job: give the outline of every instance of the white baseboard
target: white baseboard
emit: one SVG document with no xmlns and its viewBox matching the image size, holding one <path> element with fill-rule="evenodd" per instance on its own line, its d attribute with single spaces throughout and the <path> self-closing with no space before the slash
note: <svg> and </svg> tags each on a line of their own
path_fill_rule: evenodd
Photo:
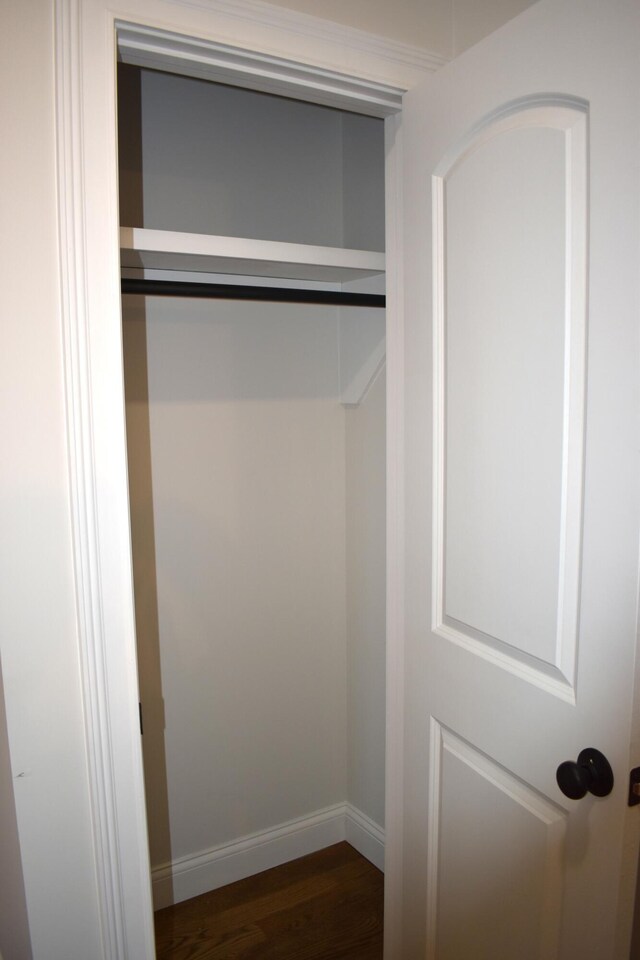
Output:
<svg viewBox="0 0 640 960">
<path fill-rule="evenodd" d="M 363 812 L 347 802 L 345 812 L 346 840 L 360 853 L 380 870 L 384 872 L 385 831 Z"/>
<path fill-rule="evenodd" d="M 194 855 L 181 858 L 152 871 L 154 909 L 177 903 L 313 852 L 345 839 L 345 803 L 340 803 L 315 812 L 311 815 L 289 821 L 274 828 L 258 832 Z"/>
<path fill-rule="evenodd" d="M 319 850 L 345 839 L 365 857 L 382 869 L 384 857 L 384 831 L 367 816 L 348 803 L 338 803 L 304 817 L 295 819 L 268 830 L 264 830 L 194 855 L 183 857 L 152 870 L 153 901 L 155 910 L 177 903 Z"/>
</svg>

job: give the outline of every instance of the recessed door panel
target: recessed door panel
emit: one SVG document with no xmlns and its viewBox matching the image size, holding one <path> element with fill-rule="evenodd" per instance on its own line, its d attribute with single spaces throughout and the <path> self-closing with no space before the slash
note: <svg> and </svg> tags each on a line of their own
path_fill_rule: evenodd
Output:
<svg viewBox="0 0 640 960">
<path fill-rule="evenodd" d="M 562 853 L 566 822 L 565 812 L 468 743 L 432 719 L 432 781 L 430 869 L 429 960 L 458 960 L 469 957 L 479 960 L 551 960 L 558 956 L 562 889 Z"/>
<path fill-rule="evenodd" d="M 440 390 L 436 405 L 436 484 L 438 503 L 436 626 L 441 632 L 569 699 L 573 697 L 582 502 L 582 448 L 584 392 L 586 165 L 584 106 L 551 101 L 543 106 L 524 101 L 489 119 L 444 160 L 442 174 L 434 179 L 437 291 L 436 377 Z"/>
</svg>

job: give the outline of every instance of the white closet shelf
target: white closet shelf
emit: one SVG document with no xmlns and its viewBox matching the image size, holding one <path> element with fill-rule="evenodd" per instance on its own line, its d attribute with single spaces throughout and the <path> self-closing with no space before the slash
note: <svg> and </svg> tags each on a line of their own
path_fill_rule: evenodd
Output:
<svg viewBox="0 0 640 960">
<path fill-rule="evenodd" d="M 312 245 L 128 227 L 120 229 L 121 267 L 140 269 L 190 271 L 202 273 L 243 275 L 341 283 L 382 274 L 385 269 L 385 257 L 384 253 Z"/>
</svg>

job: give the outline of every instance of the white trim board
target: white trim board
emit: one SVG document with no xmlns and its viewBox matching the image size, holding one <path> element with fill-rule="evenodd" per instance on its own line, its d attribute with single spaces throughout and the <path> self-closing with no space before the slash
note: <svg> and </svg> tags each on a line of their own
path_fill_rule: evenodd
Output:
<svg viewBox="0 0 640 960">
<path fill-rule="evenodd" d="M 382 871 L 384 867 L 384 830 L 351 804 L 343 802 L 327 807 L 308 815 L 189 856 L 183 857 L 152 870 L 153 901 L 155 910 L 177 903 L 298 858 L 345 840 Z"/>
<path fill-rule="evenodd" d="M 293 41 L 296 50 L 303 38 L 332 50 L 348 48 L 375 64 L 386 63 L 388 80 L 361 79 L 354 74 L 348 76 L 325 63 L 322 68 L 318 61 L 312 66 L 305 64 L 299 56 L 292 59 L 257 49 L 249 49 L 207 38 L 192 38 L 179 33 L 120 20 L 117 24 L 119 58 L 126 63 L 278 94 L 379 116 L 387 116 L 400 110 L 402 93 L 422 75 L 436 70 L 447 62 L 447 58 L 419 47 L 255 0 L 190 0 L 189 6 L 198 6 L 212 13 L 279 31 Z"/>
<path fill-rule="evenodd" d="M 316 71 L 317 99 L 321 101 L 326 70 L 339 73 L 348 93 L 349 75 L 357 84 L 388 85 L 408 90 L 426 73 L 387 57 L 382 48 L 366 51 L 348 44 L 352 32 L 330 25 L 333 38 L 296 31 L 292 20 L 285 30 L 267 5 L 260 5 L 260 21 L 237 3 L 158 0 L 55 0 L 56 125 L 60 238 L 61 323 L 63 332 L 70 499 L 74 546 L 74 574 L 90 794 L 89 800 L 96 865 L 95 882 L 104 960 L 151 960 L 155 956 L 150 892 L 135 653 L 135 625 L 132 589 L 120 316 L 117 177 L 115 43 L 116 20 L 296 61 Z M 390 261 L 395 262 L 397 164 L 389 176 Z M 398 513 L 394 502 L 389 512 L 392 546 Z M 388 823 L 395 838 L 398 807 Z M 397 425 L 397 412 L 390 402 L 390 424 Z M 391 460 L 391 488 L 396 487 L 395 462 Z M 394 280 L 394 308 L 401 300 Z M 392 585 L 390 610 L 398 605 Z M 388 930 L 397 926 L 390 915 Z M 391 645 L 399 639 L 394 630 Z"/>
<path fill-rule="evenodd" d="M 318 86 L 318 72 L 282 58 L 255 54 L 224 44 L 191 40 L 167 32 L 120 25 L 118 29 L 118 54 L 123 62 L 139 66 L 260 91 L 266 93 L 321 103 L 338 108 L 381 117 L 397 112 L 401 105 L 402 89 L 383 84 L 356 83 L 331 70 L 322 71 L 322 84 Z"/>
<path fill-rule="evenodd" d="M 247 238 L 219 236 L 133 227 L 120 227 L 121 265 L 128 268 L 193 271 L 340 282 L 380 275 L 385 269 L 385 255 L 381 252 Z"/>
<path fill-rule="evenodd" d="M 383 828 L 352 804 L 348 803 L 345 806 L 345 826 L 346 832 L 345 839 L 363 856 L 377 867 L 380 871 L 384 872 L 385 842 L 385 832 Z"/>
</svg>

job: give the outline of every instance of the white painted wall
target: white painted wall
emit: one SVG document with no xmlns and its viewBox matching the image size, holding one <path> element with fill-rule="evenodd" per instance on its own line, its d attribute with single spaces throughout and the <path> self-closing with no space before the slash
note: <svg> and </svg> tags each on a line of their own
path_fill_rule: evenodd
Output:
<svg viewBox="0 0 640 960">
<path fill-rule="evenodd" d="M 44 0 L 2 4 L 0 88 L 3 92 L 2 125 L 4 148 L 0 152 L 0 174 L 3 187 L 0 257 L 3 269 L 2 314 L 0 354 L 0 443 L 3 464 L 0 476 L 2 547 L 0 554 L 0 650 L 15 801 L 32 948 L 37 960 L 92 959 L 101 955 L 91 834 L 74 598 L 63 398 L 62 350 L 58 302 L 57 234 L 55 204 L 52 4 Z"/>
<path fill-rule="evenodd" d="M 359 407 L 346 410 L 338 403 L 337 309 L 288 305 L 202 303 L 127 297 L 124 324 L 131 509 L 151 859 L 155 867 L 347 800 L 377 823 L 384 825 L 385 549 L 385 383 L 381 374 Z"/>
<path fill-rule="evenodd" d="M 385 598 L 386 460 L 385 413 L 386 395 L 384 370 L 382 370 L 359 406 L 346 410 L 346 547 L 347 569 L 347 637 L 348 801 L 380 826 L 384 826 L 385 716 L 385 623 L 386 611 Z"/>
<path fill-rule="evenodd" d="M 385 0 L 324 0 L 320 8 L 317 0 L 273 0 L 277 5 L 306 14 L 322 17 L 349 27 L 356 27 L 407 44 L 420 47 L 445 57 L 455 56 L 496 29 L 530 5 L 535 0 L 396 0 L 392 4 Z"/>
<path fill-rule="evenodd" d="M 451 34 L 452 0 L 395 0 L 394 4 L 386 0 L 321 0 L 275 0 L 276 5 L 360 29 L 446 56 L 450 54 Z"/>
<path fill-rule="evenodd" d="M 456 56 L 485 37 L 531 5 L 536 0 L 452 0 L 452 22 L 451 55 Z"/>
<path fill-rule="evenodd" d="M 337 310 L 332 308 L 149 299 L 146 308 L 146 358 L 143 332 L 145 301 L 129 297 L 125 324 L 134 546 L 150 515 L 151 478 L 156 563 L 136 572 L 136 588 L 143 598 L 154 594 L 153 575 L 157 581 L 157 620 L 137 617 L 142 676 L 149 657 L 155 678 L 158 658 L 164 699 L 167 823 L 162 795 L 156 810 L 156 791 L 163 788 L 158 775 L 148 797 L 153 865 L 166 858 L 168 829 L 173 860 L 337 803 L 346 798 L 345 484 L 344 413 L 337 400 Z M 148 378 L 151 477 L 136 477 L 136 466 L 146 459 L 145 372 Z M 145 738 L 161 736 L 153 726 L 160 714 L 145 715 Z"/>
</svg>

